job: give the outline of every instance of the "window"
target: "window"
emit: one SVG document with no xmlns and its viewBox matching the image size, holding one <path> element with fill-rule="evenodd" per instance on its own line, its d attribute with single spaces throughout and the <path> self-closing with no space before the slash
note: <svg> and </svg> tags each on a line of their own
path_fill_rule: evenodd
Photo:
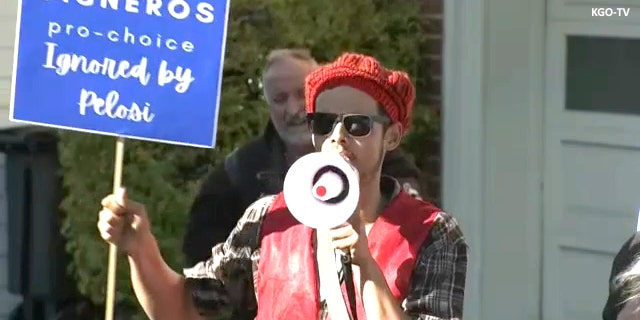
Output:
<svg viewBox="0 0 640 320">
<path fill-rule="evenodd" d="M 565 106 L 567 110 L 640 115 L 640 39 L 586 36 L 568 36 L 567 41 L 566 93 Z"/>
</svg>

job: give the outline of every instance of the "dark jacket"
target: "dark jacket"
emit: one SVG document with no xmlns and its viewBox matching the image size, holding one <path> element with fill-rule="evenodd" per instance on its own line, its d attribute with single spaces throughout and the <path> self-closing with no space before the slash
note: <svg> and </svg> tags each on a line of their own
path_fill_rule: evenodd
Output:
<svg viewBox="0 0 640 320">
<path fill-rule="evenodd" d="M 183 244 L 183 252 L 185 256 L 187 266 L 191 266 L 208 258 L 214 245 L 224 241 L 249 205 L 264 195 L 276 194 L 282 191 L 284 179 L 287 171 L 286 162 L 284 158 L 284 144 L 273 127 L 270 123 L 262 135 L 252 140 L 229 155 L 224 164 L 214 168 L 204 179 L 190 211 Z M 412 163 L 397 149 L 387 154 L 384 161 L 382 170 L 383 174 L 395 177 L 406 189 L 408 184 L 420 194 L 419 182 L 420 170 Z"/>
<path fill-rule="evenodd" d="M 640 232 L 638 232 L 624 243 L 620 250 L 615 257 L 612 266 L 611 272 L 609 278 L 609 295 L 603 311 L 603 320 L 616 320 L 620 312 L 624 307 L 624 302 L 627 297 L 624 293 L 625 292 L 625 288 L 614 283 L 614 279 L 629 268 L 640 252 Z"/>
</svg>

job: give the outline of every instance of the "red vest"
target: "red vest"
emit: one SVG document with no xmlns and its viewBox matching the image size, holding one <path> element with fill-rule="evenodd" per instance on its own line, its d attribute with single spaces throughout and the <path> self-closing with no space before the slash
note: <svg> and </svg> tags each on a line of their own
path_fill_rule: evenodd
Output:
<svg viewBox="0 0 640 320">
<path fill-rule="evenodd" d="M 287 208 L 284 198 L 281 193 L 276 198 L 262 224 L 260 257 L 256 282 L 256 291 L 258 306 L 257 320 L 281 320 L 318 319 L 320 312 L 319 288 L 313 243 L 313 230 L 301 224 L 292 216 Z M 380 267 L 395 298 L 401 303 L 407 296 L 413 269 L 420 249 L 430 232 L 433 221 L 440 210 L 432 205 L 414 198 L 402 191 L 390 204 L 374 224 L 368 236 L 369 247 L 373 257 Z M 366 319 L 360 296 L 357 292 L 356 296 L 359 319 Z"/>
</svg>

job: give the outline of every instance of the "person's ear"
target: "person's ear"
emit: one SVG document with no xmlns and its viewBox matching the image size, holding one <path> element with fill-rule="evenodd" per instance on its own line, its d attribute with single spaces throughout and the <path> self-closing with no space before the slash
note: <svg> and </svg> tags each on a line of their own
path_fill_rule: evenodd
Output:
<svg viewBox="0 0 640 320">
<path fill-rule="evenodd" d="M 389 127 L 385 130 L 384 137 L 384 148 L 386 152 L 391 151 L 395 149 L 399 146 L 402 139 L 402 125 L 397 122 L 387 126 Z"/>
</svg>

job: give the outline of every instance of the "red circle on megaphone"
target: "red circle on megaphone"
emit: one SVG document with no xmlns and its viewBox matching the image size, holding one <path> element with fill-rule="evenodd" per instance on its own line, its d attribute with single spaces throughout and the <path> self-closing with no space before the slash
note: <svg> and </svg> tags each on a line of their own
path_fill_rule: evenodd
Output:
<svg viewBox="0 0 640 320">
<path fill-rule="evenodd" d="M 319 197 L 323 197 L 325 196 L 327 191 L 325 187 L 323 186 L 318 186 L 316 189 L 316 193 Z"/>
</svg>

